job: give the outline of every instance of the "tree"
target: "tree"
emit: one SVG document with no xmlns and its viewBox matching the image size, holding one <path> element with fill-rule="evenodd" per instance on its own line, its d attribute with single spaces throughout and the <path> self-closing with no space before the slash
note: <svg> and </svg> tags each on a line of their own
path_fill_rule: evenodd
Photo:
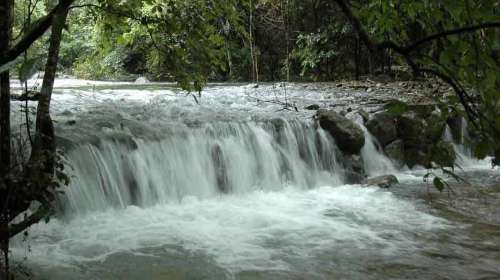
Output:
<svg viewBox="0 0 500 280">
<path fill-rule="evenodd" d="M 51 36 L 43 84 L 37 111 L 37 123 L 35 133 L 35 141 L 31 149 L 31 155 L 29 161 L 20 165 L 13 165 L 11 160 L 12 156 L 12 138 L 10 130 L 10 79 L 8 69 L 1 74 L 0 95 L 0 141 L 1 145 L 0 156 L 1 161 L 0 166 L 0 240 L 5 262 L 5 275 L 9 276 L 8 250 L 10 238 L 24 231 L 33 224 L 38 222 L 47 216 L 51 208 L 51 204 L 55 198 L 55 194 L 60 185 L 61 179 L 67 181 L 62 172 L 64 166 L 58 161 L 55 149 L 53 125 L 50 116 L 50 102 L 57 64 L 62 33 L 70 6 L 75 0 L 62 0 L 44 17 L 33 26 L 16 45 L 10 46 L 13 20 L 14 0 L 4 1 L 0 7 L 2 39 L 0 43 L 0 65 L 13 61 L 29 48 L 48 29 L 52 26 Z M 37 209 L 29 213 L 28 210 L 34 201 L 41 203 Z M 20 215 L 24 215 L 19 222 L 18 219 Z"/>
<path fill-rule="evenodd" d="M 500 4 L 496 1 L 481 1 L 472 3 L 468 0 L 458 2 L 452 1 L 368 1 L 367 9 L 358 11 L 368 19 L 368 25 L 379 29 L 375 34 L 369 34 L 347 0 L 334 0 L 354 30 L 373 55 L 386 56 L 389 49 L 400 55 L 416 76 L 429 75 L 440 79 L 452 87 L 458 99 L 446 99 L 446 105 L 457 111 L 461 111 L 460 106 L 468 120 L 478 132 L 479 139 L 475 149 L 476 155 L 481 158 L 492 153 L 498 158 L 493 161 L 498 165 L 500 156 L 500 115 L 498 115 L 500 94 L 500 80 L 498 76 L 500 69 L 500 61 L 495 51 L 500 42 L 499 34 L 500 24 Z M 420 34 L 419 38 L 413 38 L 415 33 Z M 447 107 L 444 111 L 449 112 Z"/>
</svg>

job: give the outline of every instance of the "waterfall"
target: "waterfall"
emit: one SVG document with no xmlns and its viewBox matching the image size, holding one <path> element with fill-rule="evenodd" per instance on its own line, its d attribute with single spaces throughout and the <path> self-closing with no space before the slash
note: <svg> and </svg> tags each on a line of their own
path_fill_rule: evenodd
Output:
<svg viewBox="0 0 500 280">
<path fill-rule="evenodd" d="M 296 120 L 275 119 L 267 122 L 221 122 L 206 124 L 196 128 L 181 126 L 174 128 L 170 134 L 160 141 L 155 141 L 133 138 L 132 144 L 122 141 L 102 140 L 97 144 L 83 144 L 68 154 L 68 160 L 71 167 L 72 179 L 71 185 L 66 191 L 64 202 L 67 212 L 78 213 L 103 210 L 109 208 L 122 208 L 132 205 L 144 207 L 180 200 L 187 196 L 202 198 L 211 197 L 225 193 L 245 193 L 257 190 L 274 191 L 289 186 L 297 188 L 311 188 L 323 185 L 340 185 L 343 181 L 343 169 L 337 162 L 338 153 L 330 135 L 321 129 L 315 128 L 312 122 L 303 122 Z"/>
<path fill-rule="evenodd" d="M 458 142 L 454 139 L 450 126 L 447 124 L 445 128 L 443 136 L 444 140 L 448 141 L 452 144 L 457 157 L 455 164 L 461 168 L 471 168 L 483 166 L 491 166 L 491 160 L 487 158 L 482 160 L 475 158 L 471 150 L 466 144 L 469 138 L 467 124 L 466 120 L 462 118 L 461 120 L 460 133 L 460 138 Z"/>
<path fill-rule="evenodd" d="M 363 131 L 365 138 L 365 143 L 361 151 L 361 155 L 363 159 L 363 163 L 365 171 L 368 177 L 391 174 L 397 173 L 397 170 L 393 162 L 385 155 L 380 147 L 380 145 L 376 139 L 368 130 L 364 124 L 361 116 L 355 114 L 354 118 L 355 122 L 360 126 Z"/>
</svg>

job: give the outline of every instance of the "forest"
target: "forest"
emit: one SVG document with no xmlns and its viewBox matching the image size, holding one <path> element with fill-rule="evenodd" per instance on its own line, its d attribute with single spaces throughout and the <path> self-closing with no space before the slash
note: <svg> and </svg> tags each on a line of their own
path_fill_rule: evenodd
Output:
<svg viewBox="0 0 500 280">
<path fill-rule="evenodd" d="M 0 279 L 220 279 L 442 279 L 492 279 L 500 276 L 500 232 L 499 203 L 500 119 L 500 2 L 496 0 L 385 0 L 2 0 L 0 7 L 0 232 L 1 250 Z M 381 263 L 377 268 L 363 264 L 361 247 L 372 253 L 366 260 Z M 435 265 L 454 267 L 448 271 L 435 271 Z M 461 267 L 454 258 L 468 263 Z M 453 226 L 460 228 L 453 238 Z M 125 268 L 128 261 L 136 270 Z"/>
</svg>

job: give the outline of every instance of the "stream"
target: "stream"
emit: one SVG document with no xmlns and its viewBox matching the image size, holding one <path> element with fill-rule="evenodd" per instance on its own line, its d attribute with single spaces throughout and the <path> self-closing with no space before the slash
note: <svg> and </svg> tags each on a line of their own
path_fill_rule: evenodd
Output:
<svg viewBox="0 0 500 280">
<path fill-rule="evenodd" d="M 155 83 L 145 84 L 57 80 L 52 106 L 59 146 L 67 148 L 66 165 L 71 181 L 60 201 L 60 213 L 48 222 L 33 226 L 28 235 L 15 240 L 12 252 L 14 259 L 32 272 L 34 279 L 60 280 L 67 279 L 500 279 L 500 170 L 491 168 L 490 160 L 477 160 L 460 144 L 454 144 L 460 166 L 457 171 L 468 183 L 449 181 L 454 193 L 437 193 L 430 184 L 422 181 L 427 170 L 398 168 L 370 142 L 371 135 L 364 129 L 367 142 L 361 153 L 369 176 L 394 174 L 401 183 L 389 189 L 346 184 L 345 166 L 331 136 L 313 123 L 314 112 L 302 109 L 313 104 L 340 110 L 349 107 L 352 115 L 366 100 L 394 98 L 390 91 L 347 90 L 326 84 L 264 84 L 256 88 L 251 85 L 209 85 L 201 95 L 189 95 L 168 84 Z M 368 112 L 378 111 L 377 105 L 367 103 L 361 107 Z M 22 113 L 13 117 L 22 124 Z"/>
</svg>

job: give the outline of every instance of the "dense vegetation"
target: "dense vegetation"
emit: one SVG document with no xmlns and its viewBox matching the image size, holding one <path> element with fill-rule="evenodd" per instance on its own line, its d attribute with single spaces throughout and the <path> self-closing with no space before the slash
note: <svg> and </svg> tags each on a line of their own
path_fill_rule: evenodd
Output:
<svg viewBox="0 0 500 280">
<path fill-rule="evenodd" d="M 500 103 L 500 3 L 495 0 L 472 1 L 394 0 L 381 1 L 369 0 L 350 1 L 344 0 L 149 0 L 145 1 L 125 0 L 58 0 L 4 0 L 0 5 L 0 238 L 7 261 L 9 239 L 48 215 L 57 190 L 66 179 L 54 143 L 54 131 L 49 112 L 53 83 L 56 73 L 64 73 L 87 79 L 131 79 L 143 75 L 152 80 L 178 81 L 183 88 L 198 91 L 209 81 L 326 81 L 345 78 L 356 79 L 366 75 L 413 78 L 434 77 L 442 80 L 453 88 L 455 95 L 445 99 L 439 99 L 444 113 L 464 114 L 479 134 L 476 155 L 500 154 Z M 23 161 L 14 161 L 10 119 L 10 80 L 15 74 L 22 82 L 38 70 L 46 72 L 40 94 L 34 134 L 28 143 L 31 154 Z M 41 206 L 29 215 L 24 213 L 37 200 Z M 400 104 L 394 111 L 405 110 Z M 16 221 L 23 214 L 25 220 Z"/>
</svg>

